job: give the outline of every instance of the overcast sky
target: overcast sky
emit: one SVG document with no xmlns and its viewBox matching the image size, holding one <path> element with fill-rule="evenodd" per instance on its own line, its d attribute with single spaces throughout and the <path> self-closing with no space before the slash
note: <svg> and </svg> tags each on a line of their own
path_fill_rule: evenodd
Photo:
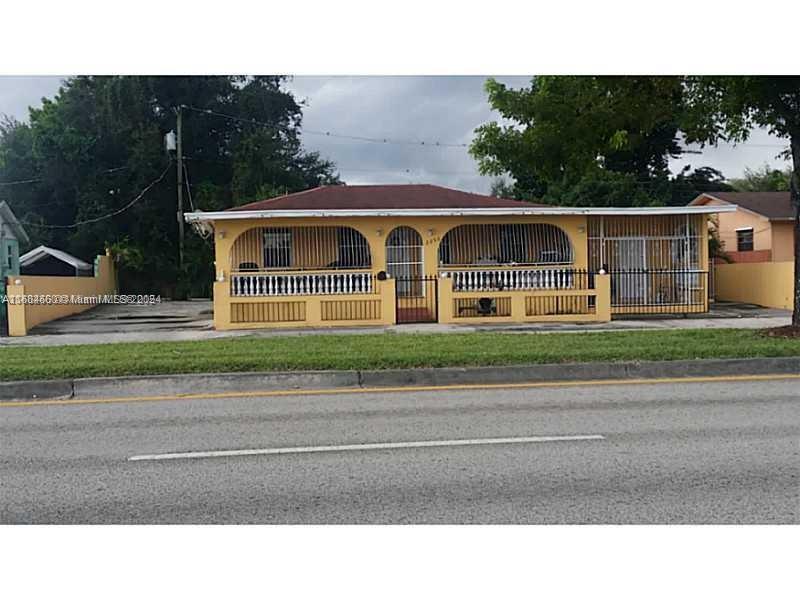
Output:
<svg viewBox="0 0 800 600">
<path fill-rule="evenodd" d="M 336 163 L 344 181 L 350 184 L 377 183 L 432 183 L 469 191 L 488 192 L 491 179 L 478 175 L 476 164 L 464 147 L 438 147 L 427 143 L 467 144 L 472 140 L 474 129 L 481 124 L 499 117 L 489 109 L 483 86 L 486 77 L 470 76 L 378 77 L 323 77 L 297 76 L 288 85 L 299 99 L 307 100 L 303 122 L 304 129 L 340 134 L 400 141 L 426 141 L 425 145 L 401 143 L 371 143 L 303 133 L 304 145 Z M 728 178 L 741 177 L 745 167 L 756 168 L 766 163 L 783 169 L 789 164 L 775 156 L 788 144 L 761 131 L 755 131 L 746 145 L 705 148 L 702 155 L 686 155 L 683 159 L 672 162 L 673 172 L 689 163 L 692 167 L 709 166 L 717 168 Z M 43 96 L 52 97 L 57 91 L 61 77 L 14 77 L 0 77 L 0 111 L 21 120 L 26 119 L 28 106 L 39 106 Z M 513 87 L 527 86 L 531 77 L 495 77 Z"/>
</svg>

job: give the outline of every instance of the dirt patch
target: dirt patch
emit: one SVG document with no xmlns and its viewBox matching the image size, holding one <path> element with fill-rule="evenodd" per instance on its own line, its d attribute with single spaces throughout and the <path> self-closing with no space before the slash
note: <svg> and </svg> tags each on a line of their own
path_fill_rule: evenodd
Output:
<svg viewBox="0 0 800 600">
<path fill-rule="evenodd" d="M 790 325 L 786 326 L 768 329 L 763 332 L 765 336 L 779 338 L 791 338 L 800 339 L 800 327 L 794 327 Z"/>
</svg>

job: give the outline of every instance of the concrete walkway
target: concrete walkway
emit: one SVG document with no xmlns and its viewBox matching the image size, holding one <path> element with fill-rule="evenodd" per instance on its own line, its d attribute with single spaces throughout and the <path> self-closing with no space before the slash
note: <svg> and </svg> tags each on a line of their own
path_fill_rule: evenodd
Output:
<svg viewBox="0 0 800 600">
<path fill-rule="evenodd" d="M 655 317 L 628 317 L 614 320 L 609 323 L 591 323 L 585 324 L 555 323 L 477 325 L 417 324 L 346 328 L 215 331 L 212 325 L 211 302 L 204 300 L 193 300 L 184 302 L 165 302 L 151 306 L 121 306 L 103 305 L 79 315 L 51 322 L 33 329 L 30 335 L 18 338 L 0 337 L 0 346 L 46 346 L 130 342 L 185 341 L 240 337 L 268 337 L 294 335 L 343 334 L 497 332 L 524 334 L 530 333 L 681 329 L 746 328 L 758 329 L 783 326 L 790 324 L 791 312 L 786 310 L 768 309 L 747 305 L 720 302 L 708 313 L 683 317 L 676 315 L 666 315 Z"/>
</svg>

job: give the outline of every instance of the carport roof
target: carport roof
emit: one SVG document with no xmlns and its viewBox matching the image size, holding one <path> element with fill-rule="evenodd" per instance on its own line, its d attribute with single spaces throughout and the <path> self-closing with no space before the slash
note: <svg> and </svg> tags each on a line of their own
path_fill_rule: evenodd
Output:
<svg viewBox="0 0 800 600">
<path fill-rule="evenodd" d="M 29 266 L 48 256 L 50 256 L 70 265 L 74 268 L 80 270 L 89 270 L 93 269 L 92 265 L 63 251 L 51 248 L 42 245 L 20 256 L 20 266 Z"/>
</svg>

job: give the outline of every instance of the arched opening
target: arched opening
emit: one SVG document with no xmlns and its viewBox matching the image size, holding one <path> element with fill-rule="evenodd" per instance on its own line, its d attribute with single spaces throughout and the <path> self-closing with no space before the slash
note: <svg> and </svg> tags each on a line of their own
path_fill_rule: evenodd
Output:
<svg viewBox="0 0 800 600">
<path fill-rule="evenodd" d="M 563 265 L 572 264 L 574 260 L 573 249 L 568 235 L 560 228 L 554 225 L 541 223 L 525 223 L 521 224 L 475 224 L 456 226 L 445 235 L 440 244 L 438 257 L 440 267 L 494 265 Z"/>
<path fill-rule="evenodd" d="M 232 272 L 369 269 L 371 265 L 371 256 L 368 242 L 364 236 L 354 228 L 342 226 L 308 226 L 304 227 L 259 227 L 245 231 L 234 242 L 230 256 L 230 267 Z"/>
<path fill-rule="evenodd" d="M 422 238 L 418 232 L 412 228 L 405 226 L 401 226 L 392 230 L 386 238 L 386 270 L 396 281 L 397 296 L 422 296 L 422 278 L 424 274 Z"/>
</svg>

